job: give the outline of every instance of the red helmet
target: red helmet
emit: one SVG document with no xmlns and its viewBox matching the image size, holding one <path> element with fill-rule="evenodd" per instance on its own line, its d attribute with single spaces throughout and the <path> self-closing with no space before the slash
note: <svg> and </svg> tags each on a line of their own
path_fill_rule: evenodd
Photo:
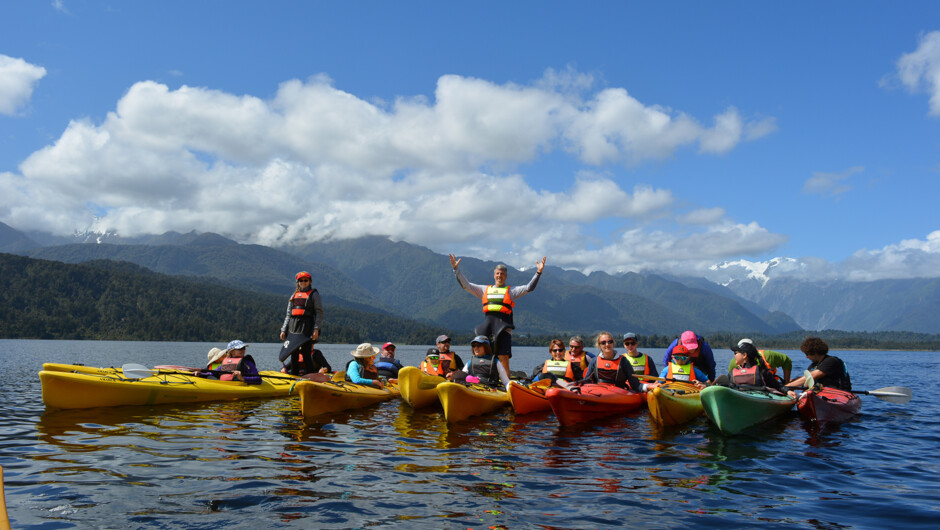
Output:
<svg viewBox="0 0 940 530">
<path fill-rule="evenodd" d="M 296 274 L 295 280 L 298 281 L 303 278 L 310 279 L 312 280 L 312 277 L 310 273 L 305 271 L 302 271 Z"/>
</svg>

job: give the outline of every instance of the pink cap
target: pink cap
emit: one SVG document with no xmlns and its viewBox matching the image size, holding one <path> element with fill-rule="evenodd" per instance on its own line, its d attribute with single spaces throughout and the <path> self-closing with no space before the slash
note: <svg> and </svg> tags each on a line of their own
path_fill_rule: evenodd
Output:
<svg viewBox="0 0 940 530">
<path fill-rule="evenodd" d="M 692 331 L 686 331 L 681 334 L 680 343 L 684 346 L 689 350 L 694 350 L 699 347 L 698 340 L 696 334 Z"/>
</svg>

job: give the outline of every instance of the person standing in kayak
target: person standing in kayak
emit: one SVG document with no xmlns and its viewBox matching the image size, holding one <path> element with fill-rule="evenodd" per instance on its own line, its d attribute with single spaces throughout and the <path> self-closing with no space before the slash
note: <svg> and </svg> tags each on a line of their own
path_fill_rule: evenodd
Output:
<svg viewBox="0 0 940 530">
<path fill-rule="evenodd" d="M 663 361 L 664 366 L 668 366 L 671 359 L 672 351 L 676 345 L 681 343 L 688 351 L 694 365 L 703 371 L 708 377 L 708 381 L 714 381 L 716 374 L 716 366 L 713 351 L 704 338 L 689 330 L 682 333 L 680 337 L 676 339 L 670 344 L 665 353 Z"/>
<path fill-rule="evenodd" d="M 626 350 L 626 357 L 633 369 L 634 375 L 641 375 L 654 376 L 657 374 L 656 365 L 650 356 L 638 351 L 637 347 L 638 343 L 637 335 L 631 331 L 623 335 L 623 344 Z"/>
<path fill-rule="evenodd" d="M 537 271 L 528 284 L 524 286 L 511 287 L 505 284 L 508 274 L 506 265 L 500 264 L 494 268 L 494 284 L 488 286 L 470 283 L 458 269 L 460 261 L 454 254 L 449 254 L 450 262 L 458 282 L 464 289 L 482 301 L 486 320 L 475 329 L 476 334 L 493 337 L 496 343 L 496 353 L 506 373 L 510 373 L 509 360 L 512 355 L 511 350 L 511 331 L 514 327 L 513 322 L 513 315 L 515 300 L 535 289 L 545 266 L 546 256 L 537 262 Z"/>
<path fill-rule="evenodd" d="M 634 376 L 631 364 L 622 356 L 618 355 L 614 348 L 615 343 L 612 335 L 608 332 L 601 332 L 596 339 L 595 345 L 601 352 L 592 360 L 585 373 L 585 377 L 576 384 L 595 383 L 609 383 L 621 388 L 626 388 L 635 392 L 643 392 L 659 386 L 659 383 L 642 383 Z"/>
<path fill-rule="evenodd" d="M 807 337 L 802 343 L 800 349 L 812 363 L 808 369 L 816 383 L 826 387 L 830 387 L 851 392 L 852 388 L 850 377 L 844 363 L 840 358 L 828 355 L 829 348 L 826 342 L 817 337 Z M 787 384 L 788 387 L 804 387 L 805 377 L 801 376 Z"/>
<path fill-rule="evenodd" d="M 735 368 L 729 372 L 728 376 L 732 384 L 759 387 L 769 387 L 782 393 L 785 392 L 790 398 L 795 398 L 796 394 L 785 386 L 776 378 L 771 370 L 766 366 L 754 344 L 741 342 L 731 348 L 734 353 Z"/>
<path fill-rule="evenodd" d="M 783 374 L 782 383 L 789 383 L 792 370 L 792 360 L 787 354 L 773 350 L 765 350 L 757 349 L 765 364 L 775 376 L 779 378 L 776 374 L 777 369 L 782 369 Z M 752 340 L 748 338 L 743 338 L 738 343 L 738 347 L 745 343 L 753 344 Z M 736 366 L 733 357 L 727 370 L 731 371 Z"/>
<path fill-rule="evenodd" d="M 311 353 L 314 343 L 318 338 L 324 315 L 321 299 L 317 290 L 312 288 L 312 277 L 309 272 L 301 271 L 295 277 L 297 284 L 295 291 L 288 302 L 287 313 L 281 328 L 280 340 L 284 341 L 289 333 L 296 333 L 311 337 L 312 342 L 308 342 L 292 353 L 290 357 L 290 373 L 295 376 L 300 374 L 300 355 L 303 354 L 306 373 L 313 373 L 317 371 L 312 359 Z"/>
</svg>

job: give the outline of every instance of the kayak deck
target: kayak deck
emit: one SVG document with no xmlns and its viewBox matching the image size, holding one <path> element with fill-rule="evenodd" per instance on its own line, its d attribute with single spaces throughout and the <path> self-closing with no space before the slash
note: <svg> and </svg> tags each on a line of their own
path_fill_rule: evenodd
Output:
<svg viewBox="0 0 940 530">
<path fill-rule="evenodd" d="M 548 386 L 542 386 L 533 384 L 527 386 L 511 380 L 508 390 L 510 401 L 515 413 L 520 415 L 535 412 L 550 410 L 551 406 L 545 394 Z"/>
<path fill-rule="evenodd" d="M 854 393 L 829 387 L 822 387 L 821 389 L 806 390 L 800 396 L 797 403 L 798 411 L 804 421 L 814 422 L 845 421 L 858 414 L 862 405 L 861 399 Z"/>
<path fill-rule="evenodd" d="M 626 413 L 641 407 L 645 401 L 645 397 L 642 393 L 638 393 L 609 384 L 600 383 L 581 385 L 577 391 L 560 388 L 549 388 L 546 392 L 546 396 L 555 415 L 561 425 L 568 425 L 592 421 L 603 417 Z"/>
<path fill-rule="evenodd" d="M 357 384 L 345 381 L 315 382 L 306 380 L 298 382 L 295 386 L 295 392 L 300 395 L 301 405 L 301 411 L 305 421 L 312 421 L 323 414 L 332 413 L 362 408 L 395 398 L 401 394 L 396 384 L 388 384 L 381 389 L 374 386 Z"/>
<path fill-rule="evenodd" d="M 399 371 L 398 378 L 398 383 L 402 399 L 415 409 L 427 407 L 438 403 L 437 385 L 447 381 L 444 377 L 428 375 L 416 367 L 406 366 Z"/>
<path fill-rule="evenodd" d="M 49 363 L 39 372 L 43 402 L 48 408 L 69 409 L 199 402 L 288 396 L 292 385 L 298 379 L 273 371 L 262 371 L 262 384 L 250 385 L 236 381 L 221 381 L 196 377 L 187 372 L 171 371 L 161 371 L 151 376 L 137 379 L 124 377 L 119 369 Z"/>
<path fill-rule="evenodd" d="M 446 421 L 451 422 L 459 422 L 472 416 L 486 414 L 510 403 L 509 394 L 505 391 L 478 384 L 468 385 L 451 382 L 446 382 L 437 386 L 438 397 L 443 408 Z"/>
<path fill-rule="evenodd" d="M 692 384 L 680 382 L 669 382 L 647 393 L 648 406 L 652 420 L 664 426 L 674 426 L 688 422 L 704 413 L 700 397 L 700 390 Z"/>
<path fill-rule="evenodd" d="M 791 409 L 797 400 L 784 395 L 780 395 L 766 390 L 737 389 L 723 386 L 709 386 L 700 392 L 701 403 L 708 419 L 723 433 L 727 435 L 732 435 L 740 433 L 748 428 L 767 421 L 786 413 Z"/>
</svg>

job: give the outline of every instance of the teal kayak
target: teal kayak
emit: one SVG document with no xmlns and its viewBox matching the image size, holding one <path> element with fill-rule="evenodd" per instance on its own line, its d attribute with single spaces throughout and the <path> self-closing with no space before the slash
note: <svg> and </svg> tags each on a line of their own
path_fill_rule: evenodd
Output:
<svg viewBox="0 0 940 530">
<path fill-rule="evenodd" d="M 709 420 L 718 427 L 721 432 L 728 435 L 734 435 L 748 428 L 784 414 L 792 408 L 796 402 L 796 398 L 792 398 L 765 390 L 754 390 L 736 389 L 718 385 L 707 387 L 700 392 L 701 403 Z"/>
</svg>

